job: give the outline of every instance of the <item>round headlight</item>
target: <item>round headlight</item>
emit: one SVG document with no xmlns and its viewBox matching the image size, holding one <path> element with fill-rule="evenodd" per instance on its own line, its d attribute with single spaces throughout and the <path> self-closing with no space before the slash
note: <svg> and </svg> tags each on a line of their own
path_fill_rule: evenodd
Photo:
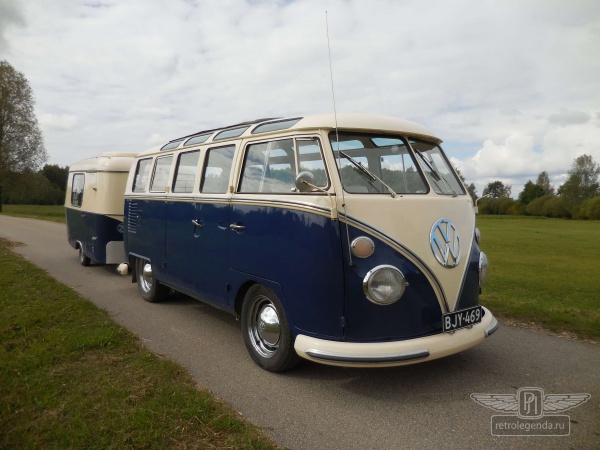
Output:
<svg viewBox="0 0 600 450">
<path fill-rule="evenodd" d="M 480 230 L 477 228 L 475 228 L 475 237 L 477 244 L 480 244 L 481 236 Z"/>
<path fill-rule="evenodd" d="M 485 253 L 484 252 L 480 252 L 479 263 L 479 285 L 482 286 L 485 282 L 487 277 L 489 264 L 488 259 Z"/>
<path fill-rule="evenodd" d="M 376 267 L 367 273 L 363 281 L 363 290 L 368 300 L 379 305 L 389 305 L 400 299 L 406 289 L 407 283 L 404 276 L 401 271 L 394 267 L 389 265 L 381 265 Z"/>
</svg>

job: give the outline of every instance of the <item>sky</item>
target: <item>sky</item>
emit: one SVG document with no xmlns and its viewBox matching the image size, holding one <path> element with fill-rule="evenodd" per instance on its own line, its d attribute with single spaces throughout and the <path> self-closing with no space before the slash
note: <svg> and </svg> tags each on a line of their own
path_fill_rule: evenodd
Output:
<svg viewBox="0 0 600 450">
<path fill-rule="evenodd" d="M 535 181 L 540 171 L 547 171 L 555 188 L 563 183 L 575 157 L 588 153 L 600 164 L 600 2 L 596 0 L 415 0 L 0 0 L 0 60 L 6 60 L 27 78 L 35 94 L 36 112 L 51 164 L 64 166 L 106 151 L 142 151 L 186 134 L 265 117 L 281 117 L 333 112 L 331 79 L 333 78 L 337 113 L 362 113 L 392 116 L 419 122 L 443 140 L 443 148 L 468 181 L 475 183 L 479 196 L 487 183 L 498 180 L 512 186 L 512 197 L 517 197 L 527 180 Z"/>
</svg>

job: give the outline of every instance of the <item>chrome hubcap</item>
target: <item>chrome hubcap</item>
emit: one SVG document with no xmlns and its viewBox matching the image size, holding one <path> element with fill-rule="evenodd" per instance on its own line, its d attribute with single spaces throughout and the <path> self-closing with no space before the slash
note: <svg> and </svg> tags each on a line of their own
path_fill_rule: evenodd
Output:
<svg viewBox="0 0 600 450">
<path fill-rule="evenodd" d="M 153 284 L 153 274 L 151 264 L 147 262 L 143 262 L 142 271 L 140 280 L 142 289 L 146 292 L 150 292 L 152 288 Z"/>
<path fill-rule="evenodd" d="M 278 348 L 281 334 L 280 320 L 276 309 L 272 302 L 266 297 L 261 296 L 254 299 L 249 312 L 249 332 L 252 344 L 257 352 L 263 357 L 268 358 L 274 356 Z"/>
</svg>

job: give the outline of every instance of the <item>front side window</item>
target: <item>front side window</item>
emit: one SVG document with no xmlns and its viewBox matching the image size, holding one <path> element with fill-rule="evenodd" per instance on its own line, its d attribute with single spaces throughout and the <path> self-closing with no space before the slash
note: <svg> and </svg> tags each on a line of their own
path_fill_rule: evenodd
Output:
<svg viewBox="0 0 600 450">
<path fill-rule="evenodd" d="M 72 184 L 71 201 L 71 205 L 78 207 L 82 206 L 83 195 L 84 189 L 84 174 L 74 174 Z"/>
<path fill-rule="evenodd" d="M 301 138 L 293 139 L 286 139 L 254 144 L 249 145 L 246 152 L 244 167 L 238 192 L 247 193 L 288 193 L 295 192 L 295 181 L 298 174 L 304 171 L 309 171 L 314 175 L 316 186 L 323 188 L 327 187 L 328 181 L 319 141 L 312 138 Z"/>
<path fill-rule="evenodd" d="M 199 155 L 200 151 L 193 151 L 191 152 L 181 153 L 179 156 L 176 168 L 172 191 L 174 193 L 192 193 L 196 177 Z"/>
<path fill-rule="evenodd" d="M 209 193 L 220 194 L 227 193 L 231 169 L 235 150 L 235 145 L 229 146 L 208 149 L 206 159 L 206 163 L 204 168 L 202 185 L 200 191 L 203 193 Z"/>
<path fill-rule="evenodd" d="M 389 193 L 388 187 L 398 194 L 426 194 L 429 189 L 420 171 L 408 144 L 403 138 L 396 136 L 342 132 L 331 132 L 330 139 L 335 157 L 338 162 L 341 181 L 346 192 L 353 193 Z"/>
<path fill-rule="evenodd" d="M 169 182 L 171 164 L 173 157 L 172 155 L 165 157 L 157 158 L 156 162 L 151 186 L 150 187 L 150 191 L 155 192 L 165 192 Z"/>
<path fill-rule="evenodd" d="M 136 174 L 134 180 L 132 191 L 136 193 L 144 193 L 148 185 L 149 178 L 152 161 L 152 158 L 144 159 L 138 161 L 136 170 Z"/>
</svg>

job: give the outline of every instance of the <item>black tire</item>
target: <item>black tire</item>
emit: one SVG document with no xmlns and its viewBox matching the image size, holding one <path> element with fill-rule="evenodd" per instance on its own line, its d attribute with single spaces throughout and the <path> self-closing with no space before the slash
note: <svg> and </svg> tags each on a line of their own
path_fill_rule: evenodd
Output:
<svg viewBox="0 0 600 450">
<path fill-rule="evenodd" d="M 136 275 L 138 290 L 143 299 L 149 302 L 154 303 L 160 302 L 165 300 L 169 292 L 169 288 L 161 283 L 154 277 L 152 265 L 149 261 L 142 259 L 137 259 L 136 264 Z"/>
<path fill-rule="evenodd" d="M 253 360 L 261 367 L 272 372 L 281 372 L 291 369 L 300 362 L 300 358 L 295 351 L 294 343 L 282 304 L 276 295 L 269 289 L 261 285 L 254 285 L 246 294 L 242 308 L 241 325 L 245 344 Z"/>
<path fill-rule="evenodd" d="M 78 250 L 79 250 L 79 263 L 83 266 L 89 266 L 91 263 L 91 258 L 87 257 L 84 253 L 81 246 L 80 246 Z"/>
</svg>

